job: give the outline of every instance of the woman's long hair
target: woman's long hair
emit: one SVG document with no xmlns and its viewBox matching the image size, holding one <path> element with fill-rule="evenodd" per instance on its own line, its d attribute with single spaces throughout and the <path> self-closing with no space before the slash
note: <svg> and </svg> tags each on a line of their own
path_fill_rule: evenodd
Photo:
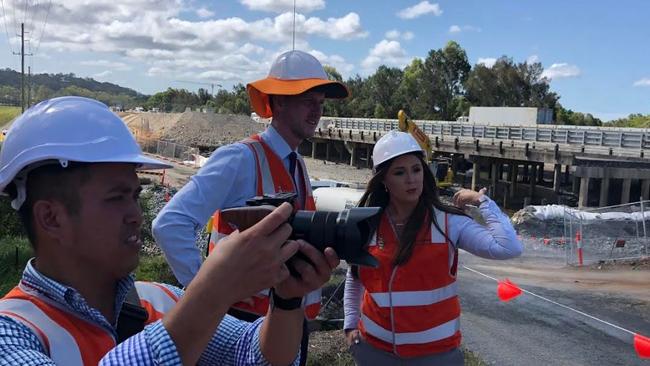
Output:
<svg viewBox="0 0 650 366">
<path fill-rule="evenodd" d="M 415 155 L 422 165 L 423 173 L 423 187 L 421 196 L 414 210 L 410 216 L 399 239 L 399 248 L 393 261 L 393 266 L 398 266 L 407 262 L 410 258 L 414 249 L 417 234 L 423 225 L 428 225 L 429 223 L 425 221 L 427 217 L 444 236 L 450 241 L 445 232 L 437 221 L 433 207 L 448 213 L 460 215 L 466 215 L 462 210 L 456 207 L 447 205 L 440 201 L 439 194 L 434 176 L 423 158 L 421 153 L 414 152 L 409 154 Z M 395 158 L 381 164 L 377 167 L 376 172 L 368 183 L 366 190 L 359 202 L 358 206 L 363 207 L 381 207 L 383 212 L 386 208 L 390 200 L 390 196 L 383 183 L 385 177 Z M 379 222 L 381 215 L 378 215 L 374 223 L 374 227 L 378 227 Z"/>
</svg>

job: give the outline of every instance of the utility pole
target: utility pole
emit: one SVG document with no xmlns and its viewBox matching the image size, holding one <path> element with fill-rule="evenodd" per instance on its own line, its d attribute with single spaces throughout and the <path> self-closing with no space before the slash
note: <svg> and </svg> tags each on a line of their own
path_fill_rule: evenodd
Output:
<svg viewBox="0 0 650 366">
<path fill-rule="evenodd" d="M 24 59 L 26 55 L 24 48 L 25 43 L 24 34 L 25 36 L 24 27 L 24 23 L 21 23 L 21 35 L 20 33 L 21 41 L 21 51 L 19 54 L 21 56 L 21 109 L 24 113 L 26 101 L 25 94 L 25 80 Z M 26 56 L 32 56 L 30 54 Z M 19 55 L 18 54 L 14 53 L 15 55 Z"/>
<path fill-rule="evenodd" d="M 28 90 L 27 95 L 27 106 L 28 108 L 31 107 L 32 93 L 32 87 L 31 70 L 31 66 L 28 66 L 28 77 L 27 86 Z"/>
</svg>

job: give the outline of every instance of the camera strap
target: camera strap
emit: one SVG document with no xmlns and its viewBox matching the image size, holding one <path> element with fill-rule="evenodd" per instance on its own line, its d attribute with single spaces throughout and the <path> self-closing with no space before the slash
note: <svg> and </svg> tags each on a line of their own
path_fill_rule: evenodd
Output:
<svg viewBox="0 0 650 366">
<path fill-rule="evenodd" d="M 118 317 L 117 328 L 117 336 L 118 334 L 117 344 L 121 343 L 130 337 L 144 330 L 145 322 L 148 318 L 148 313 L 140 304 L 140 299 L 135 286 L 132 286 L 128 293 Z"/>
</svg>

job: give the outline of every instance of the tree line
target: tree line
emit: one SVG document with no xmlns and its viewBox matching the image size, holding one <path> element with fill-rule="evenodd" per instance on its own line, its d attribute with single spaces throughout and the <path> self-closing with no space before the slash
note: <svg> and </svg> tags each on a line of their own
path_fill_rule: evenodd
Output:
<svg viewBox="0 0 650 366">
<path fill-rule="evenodd" d="M 482 64 L 470 65 L 466 51 L 458 43 L 451 41 L 440 49 L 431 49 L 425 59 L 415 58 L 404 68 L 381 66 L 371 75 L 364 77 L 357 74 L 344 80 L 339 72 L 331 66 L 324 66 L 330 79 L 344 82 L 350 90 L 352 96 L 342 101 L 325 101 L 324 115 L 346 117 L 385 118 L 394 119 L 400 109 L 404 109 L 412 118 L 427 120 L 455 120 L 461 116 L 468 116 L 470 106 L 498 106 L 551 108 L 554 112 L 554 120 L 558 124 L 599 126 L 604 122 L 589 113 L 583 113 L 564 108 L 560 102 L 560 96 L 550 89 L 549 80 L 543 77 L 544 68 L 540 62 L 515 62 L 511 57 L 503 56 L 490 66 Z M 147 96 L 130 89 L 109 83 L 96 81 L 90 78 L 80 78 L 72 74 L 40 74 L 32 76 L 32 102 L 65 95 L 77 95 L 95 98 L 109 105 L 118 106 L 128 109 L 140 106 L 148 110 L 156 109 L 166 112 L 183 112 L 188 107 L 208 107 L 219 113 L 250 114 L 251 110 L 245 86 L 237 83 L 230 91 L 221 88 L 214 96 L 202 88 L 196 92 L 173 88 Z M 0 104 L 15 104 L 20 102 L 20 74 L 12 69 L 0 70 Z M 617 126 L 650 127 L 650 116 L 634 115 L 607 124 Z"/>
<path fill-rule="evenodd" d="M 582 113 L 563 108 L 559 101 L 560 95 L 550 90 L 549 80 L 542 76 L 544 70 L 541 63 L 514 62 L 512 58 L 502 56 L 491 67 L 481 64 L 471 67 L 465 50 L 457 43 L 452 41 L 440 49 L 430 51 L 424 60 L 416 58 L 404 68 L 381 66 L 371 75 L 364 77 L 357 75 L 344 80 L 339 72 L 331 66 L 324 66 L 330 79 L 344 82 L 350 90 L 351 97 L 343 101 L 326 101 L 323 115 L 345 117 L 396 118 L 398 110 L 403 109 L 414 119 L 438 120 L 455 120 L 459 117 L 468 115 L 470 106 L 496 106 L 549 108 L 554 110 L 555 120 L 559 124 L 584 125 L 602 125 L 602 121 L 588 113 Z M 251 113 L 245 88 L 242 84 L 237 84 L 230 92 L 222 90 L 212 97 L 205 89 L 199 89 L 198 94 L 182 89 L 169 89 L 151 96 L 145 106 L 149 108 L 156 107 L 164 111 L 183 111 L 187 105 L 204 105 L 222 113 Z"/>
</svg>

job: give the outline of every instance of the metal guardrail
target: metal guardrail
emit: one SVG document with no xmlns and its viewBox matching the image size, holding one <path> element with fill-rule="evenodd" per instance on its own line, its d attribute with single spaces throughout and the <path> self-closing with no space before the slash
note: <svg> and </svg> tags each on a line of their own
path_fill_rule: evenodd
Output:
<svg viewBox="0 0 650 366">
<path fill-rule="evenodd" d="M 580 126 L 541 125 L 535 126 L 500 126 L 474 125 L 466 123 L 441 121 L 416 121 L 419 127 L 426 133 L 430 135 L 459 137 L 464 138 L 480 138 L 560 144 L 618 148 L 639 150 L 650 149 L 650 130 L 644 129 Z M 387 131 L 398 128 L 398 120 L 326 117 L 322 117 L 321 124 L 341 129 L 366 130 L 371 131 Z"/>
</svg>

